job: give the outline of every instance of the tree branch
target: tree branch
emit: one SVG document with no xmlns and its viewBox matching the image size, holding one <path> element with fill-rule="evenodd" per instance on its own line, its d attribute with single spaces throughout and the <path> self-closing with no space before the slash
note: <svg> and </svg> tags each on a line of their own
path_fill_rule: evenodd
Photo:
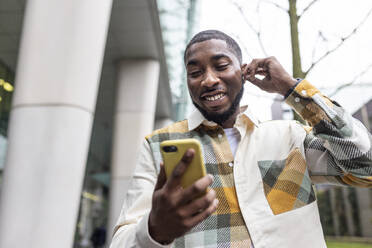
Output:
<svg viewBox="0 0 372 248">
<path fill-rule="evenodd" d="M 282 6 L 274 2 L 267 0 L 263 0 L 260 2 L 267 3 L 273 5 L 279 9 L 287 13 L 287 15 L 289 10 Z"/>
<path fill-rule="evenodd" d="M 325 42 L 329 40 L 324 36 L 322 31 L 319 30 L 318 32 L 318 36 L 316 40 L 315 44 L 312 51 L 312 57 L 311 61 L 314 61 L 315 59 L 316 52 L 317 50 L 317 46 L 319 42 L 320 39 L 321 41 Z"/>
<path fill-rule="evenodd" d="M 177 0 L 178 5 L 180 5 L 182 7 L 186 8 L 187 6 L 186 2 L 187 3 L 189 2 L 187 1 L 181 0 Z"/>
<path fill-rule="evenodd" d="M 306 6 L 298 17 L 299 17 L 299 20 L 301 18 L 304 13 L 305 15 L 305 12 L 309 10 L 318 0 L 314 0 L 312 1 Z"/>
<path fill-rule="evenodd" d="M 341 90 L 352 85 L 361 77 L 365 74 L 372 68 L 372 64 L 370 64 L 362 71 L 358 74 L 348 83 L 343 84 L 339 86 L 330 94 L 328 95 L 331 97 L 333 96 Z M 371 85 L 372 87 L 372 84 Z"/>
<path fill-rule="evenodd" d="M 259 94 L 253 93 L 249 91 L 246 91 L 243 93 L 249 95 L 254 96 L 260 98 L 264 98 L 272 100 L 273 102 L 275 101 L 282 102 L 284 101 L 284 97 L 280 96 L 282 95 L 276 94 L 272 94 L 272 96 L 268 95 Z M 278 98 L 276 97 L 279 96 Z"/>
<path fill-rule="evenodd" d="M 372 83 L 371 82 L 367 83 L 369 82 L 361 82 L 363 83 L 352 84 L 347 87 L 352 87 L 357 88 L 355 87 L 362 88 L 367 88 L 372 87 Z M 319 87 L 318 89 L 321 91 L 329 90 L 333 88 L 334 87 Z"/>
<path fill-rule="evenodd" d="M 232 2 L 241 14 L 244 20 L 250 29 L 254 32 L 256 36 L 261 49 L 265 57 L 267 57 L 268 56 L 264 46 L 263 43 L 261 36 L 261 32 L 260 29 L 256 29 L 248 19 L 245 15 L 244 12 L 243 8 L 237 3 L 236 2 Z"/>
<path fill-rule="evenodd" d="M 371 14 L 372 13 L 372 9 L 369 10 L 369 11 L 363 19 L 349 34 L 344 37 L 341 38 L 339 43 L 334 48 L 329 50 L 325 53 L 317 60 L 312 62 L 312 63 L 308 69 L 306 70 L 305 75 L 306 76 L 317 64 L 328 56 L 333 53 L 341 47 L 345 42 L 346 41 L 354 35 L 355 35 L 360 28 L 366 21 Z"/>
<path fill-rule="evenodd" d="M 242 37 L 238 34 L 234 33 L 234 36 L 237 40 L 245 52 L 245 53 L 251 60 L 253 57 L 249 52 L 245 44 L 241 38 Z"/>
</svg>

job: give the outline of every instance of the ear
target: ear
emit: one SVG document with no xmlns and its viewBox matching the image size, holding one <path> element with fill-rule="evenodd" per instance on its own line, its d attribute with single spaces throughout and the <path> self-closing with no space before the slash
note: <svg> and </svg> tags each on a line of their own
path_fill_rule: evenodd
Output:
<svg viewBox="0 0 372 248">
<path fill-rule="evenodd" d="M 246 77 L 246 70 L 248 65 L 245 63 L 241 65 L 241 70 L 242 80 L 244 84 L 246 80 L 245 75 Z"/>
</svg>

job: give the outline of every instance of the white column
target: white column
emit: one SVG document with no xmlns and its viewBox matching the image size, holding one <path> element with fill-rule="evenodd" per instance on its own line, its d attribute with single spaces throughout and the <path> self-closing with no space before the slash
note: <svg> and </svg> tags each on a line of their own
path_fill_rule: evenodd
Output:
<svg viewBox="0 0 372 248">
<path fill-rule="evenodd" d="M 118 77 L 116 103 L 116 109 L 114 119 L 114 126 L 111 166 L 110 203 L 108 230 L 108 237 L 111 237 L 111 233 L 119 215 L 132 173 L 135 167 L 138 150 L 144 140 L 144 136 L 148 134 L 153 130 L 155 111 L 159 72 L 159 62 L 154 60 L 145 59 L 139 60 L 125 60 L 121 61 L 118 67 Z"/>
<path fill-rule="evenodd" d="M 0 247 L 61 248 L 72 247 L 78 211 L 95 105 L 111 9 L 111 0 L 66 0 L 60 1 L 35 0 L 27 2 L 24 20 L 16 77 L 15 89 L 9 127 L 9 140 L 0 205 Z"/>
<path fill-rule="evenodd" d="M 171 123 L 175 123 L 174 122 L 171 118 L 167 117 L 163 118 L 160 118 L 155 120 L 155 125 L 154 129 L 159 129 L 167 126 L 173 124 Z"/>
</svg>

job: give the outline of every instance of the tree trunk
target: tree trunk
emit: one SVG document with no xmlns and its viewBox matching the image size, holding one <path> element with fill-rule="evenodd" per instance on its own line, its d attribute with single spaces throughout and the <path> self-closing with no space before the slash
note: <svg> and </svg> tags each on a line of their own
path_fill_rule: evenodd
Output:
<svg viewBox="0 0 372 248">
<path fill-rule="evenodd" d="M 359 220 L 360 224 L 361 234 L 364 237 L 372 237 L 372 199 L 371 194 L 372 196 L 371 190 L 367 188 L 356 188 L 357 197 L 358 205 Z"/>
<path fill-rule="evenodd" d="M 355 236 L 355 227 L 352 210 L 352 207 L 349 200 L 349 195 L 350 191 L 349 188 L 345 187 L 342 188 L 343 197 L 343 201 L 345 208 L 345 214 L 347 226 L 347 231 L 349 236 Z"/>
<path fill-rule="evenodd" d="M 302 69 L 300 50 L 299 42 L 298 23 L 299 18 L 297 14 L 296 0 L 289 0 L 289 9 L 288 13 L 290 22 L 290 28 L 291 42 L 292 54 L 293 76 L 295 78 L 303 78 L 306 76 Z M 299 114 L 298 114 L 293 110 L 292 109 L 294 119 L 304 124 L 306 123 Z"/>
<path fill-rule="evenodd" d="M 292 53 L 293 75 L 293 77 L 298 78 L 304 78 L 305 74 L 302 70 L 301 59 L 299 42 L 298 23 L 299 18 L 297 14 L 296 1 L 297 0 L 289 0 L 289 10 L 288 12 L 290 21 L 291 43 Z"/>
<path fill-rule="evenodd" d="M 335 236 L 340 236 L 340 224 L 339 217 L 337 209 L 337 203 L 336 188 L 332 187 L 330 189 L 330 198 L 332 213 L 332 218 L 334 233 Z"/>
</svg>

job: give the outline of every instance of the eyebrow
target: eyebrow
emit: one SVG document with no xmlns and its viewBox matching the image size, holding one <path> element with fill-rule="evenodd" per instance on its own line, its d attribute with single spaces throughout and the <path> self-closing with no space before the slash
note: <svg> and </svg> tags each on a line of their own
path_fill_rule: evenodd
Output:
<svg viewBox="0 0 372 248">
<path fill-rule="evenodd" d="M 223 53 L 219 53 L 221 54 L 217 54 L 213 56 L 212 55 L 212 60 L 218 60 L 222 58 L 226 58 L 230 60 L 230 57 L 227 55 Z"/>
<path fill-rule="evenodd" d="M 191 59 L 193 60 L 189 60 L 187 63 L 186 67 L 192 65 L 197 65 L 198 63 L 199 62 L 195 59 Z"/>
<path fill-rule="evenodd" d="M 219 53 L 221 54 L 217 54 L 211 57 L 212 60 L 218 60 L 222 58 L 226 58 L 230 60 L 231 60 L 229 56 L 223 53 Z M 186 67 L 192 65 L 196 65 L 198 64 L 198 60 L 194 59 L 192 59 L 188 61 Z"/>
</svg>

